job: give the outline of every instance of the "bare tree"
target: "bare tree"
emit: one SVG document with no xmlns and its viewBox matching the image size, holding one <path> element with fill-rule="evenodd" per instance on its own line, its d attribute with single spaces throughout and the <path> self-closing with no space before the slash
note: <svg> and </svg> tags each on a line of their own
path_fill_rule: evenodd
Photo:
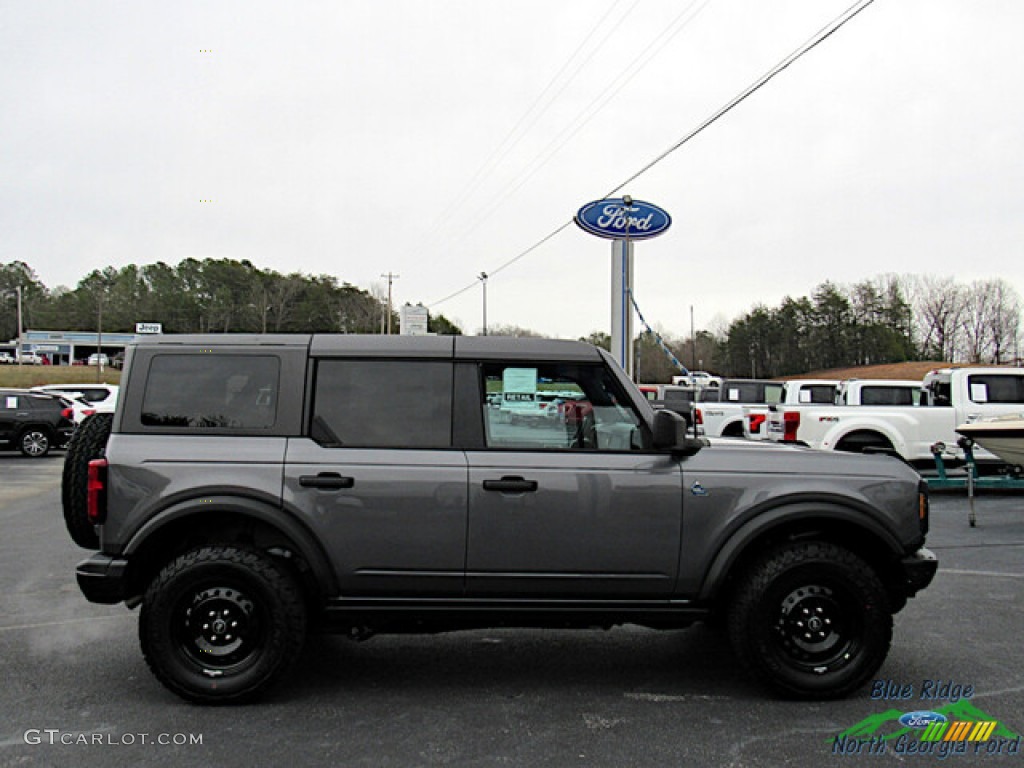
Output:
<svg viewBox="0 0 1024 768">
<path fill-rule="evenodd" d="M 955 363 L 962 329 L 961 324 L 965 309 L 965 290 L 950 277 L 939 277 L 926 275 L 913 282 L 912 301 L 921 349 L 925 357 L 933 357 Z"/>
<path fill-rule="evenodd" d="M 968 362 L 979 363 L 986 361 L 991 350 L 991 334 L 990 329 L 993 310 L 993 298 L 990 292 L 990 287 L 985 281 L 974 281 L 964 292 L 964 308 L 962 324 L 963 332 L 963 352 Z"/>
<path fill-rule="evenodd" d="M 1021 306 L 1020 295 L 1004 280 L 1000 278 L 983 282 L 982 289 L 987 291 L 989 298 L 989 320 L 988 324 L 989 346 L 994 364 L 1001 364 L 1015 357 L 1017 351 L 1015 347 L 1021 320 Z"/>
</svg>

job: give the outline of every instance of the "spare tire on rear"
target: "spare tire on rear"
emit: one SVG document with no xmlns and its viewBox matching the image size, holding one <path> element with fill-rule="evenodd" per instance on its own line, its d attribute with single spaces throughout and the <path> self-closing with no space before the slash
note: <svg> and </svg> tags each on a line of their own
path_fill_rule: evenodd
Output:
<svg viewBox="0 0 1024 768">
<path fill-rule="evenodd" d="M 67 447 L 62 477 L 62 503 L 66 527 L 73 541 L 85 549 L 98 549 L 99 538 L 87 515 L 88 467 L 90 461 L 104 456 L 106 444 L 112 428 L 113 413 L 98 413 L 89 416 L 78 426 Z"/>
</svg>

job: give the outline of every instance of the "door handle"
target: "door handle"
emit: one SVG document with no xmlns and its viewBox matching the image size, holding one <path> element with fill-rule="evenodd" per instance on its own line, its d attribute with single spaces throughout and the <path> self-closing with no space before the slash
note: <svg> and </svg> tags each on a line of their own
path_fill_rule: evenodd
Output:
<svg viewBox="0 0 1024 768">
<path fill-rule="evenodd" d="M 531 480 L 526 480 L 521 477 L 504 477 L 498 480 L 484 480 L 483 485 L 484 491 L 495 491 L 505 493 L 515 493 L 536 492 L 538 489 L 538 482 Z"/>
<path fill-rule="evenodd" d="M 340 474 L 333 472 L 323 472 L 316 475 L 303 475 L 299 477 L 299 484 L 303 487 L 329 490 L 340 489 L 346 489 L 354 487 L 354 478 L 341 476 Z"/>
</svg>

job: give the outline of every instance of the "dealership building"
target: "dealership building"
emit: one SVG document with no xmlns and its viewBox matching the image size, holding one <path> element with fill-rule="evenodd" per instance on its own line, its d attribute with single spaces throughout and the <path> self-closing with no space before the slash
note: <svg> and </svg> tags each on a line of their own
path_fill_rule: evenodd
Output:
<svg viewBox="0 0 1024 768">
<path fill-rule="evenodd" d="M 19 344 L 17 339 L 2 348 L 13 354 L 19 347 L 23 353 L 34 353 L 46 358 L 53 365 L 71 365 L 75 361 L 85 361 L 91 354 L 102 353 L 112 358 L 124 351 L 125 347 L 152 333 L 160 333 L 160 324 L 141 324 L 136 325 L 136 333 L 102 333 L 82 331 L 36 330 L 24 330 Z"/>
</svg>

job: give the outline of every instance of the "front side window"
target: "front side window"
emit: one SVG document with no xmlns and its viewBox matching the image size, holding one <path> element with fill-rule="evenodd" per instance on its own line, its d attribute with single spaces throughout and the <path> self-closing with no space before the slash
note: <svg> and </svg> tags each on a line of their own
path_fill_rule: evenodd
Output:
<svg viewBox="0 0 1024 768">
<path fill-rule="evenodd" d="M 645 443 L 642 421 L 607 370 L 597 365 L 545 364 L 534 365 L 514 364 L 484 364 L 482 402 L 487 447 L 526 450 L 582 450 L 627 451 L 641 449 Z"/>
<path fill-rule="evenodd" d="M 948 407 L 952 405 L 951 394 L 951 384 L 950 380 L 937 379 L 932 381 L 929 387 L 932 402 L 933 406 Z"/>
<path fill-rule="evenodd" d="M 780 383 L 768 383 L 764 385 L 764 397 L 762 401 L 767 404 L 777 404 L 781 402 L 784 394 L 784 386 Z"/>
<path fill-rule="evenodd" d="M 447 448 L 451 446 L 453 368 L 451 362 L 346 360 L 321 360 L 317 365 L 311 437 L 323 447 L 399 448 Z"/>
<path fill-rule="evenodd" d="M 272 428 L 276 420 L 280 365 L 278 357 L 263 355 L 219 355 L 212 353 L 192 354 L 160 354 L 153 357 L 148 374 L 142 408 L 141 424 L 148 427 L 191 428 L 206 430 L 247 430 Z"/>
</svg>

